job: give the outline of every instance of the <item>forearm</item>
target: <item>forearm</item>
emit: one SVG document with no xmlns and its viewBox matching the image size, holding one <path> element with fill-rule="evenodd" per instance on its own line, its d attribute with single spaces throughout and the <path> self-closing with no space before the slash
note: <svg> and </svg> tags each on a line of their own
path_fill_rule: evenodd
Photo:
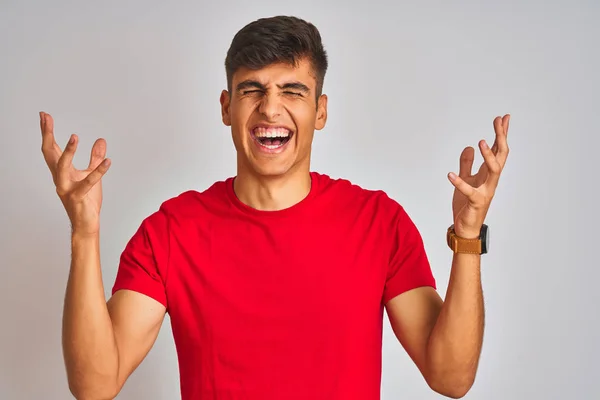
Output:
<svg viewBox="0 0 600 400">
<path fill-rule="evenodd" d="M 480 256 L 468 254 L 455 254 L 453 260 L 449 283 L 444 303 L 433 329 L 428 342 L 427 361 L 431 381 L 441 390 L 448 393 L 456 393 L 459 398 L 468 391 L 474 380 L 481 351 L 484 327 L 484 309 L 480 270 Z"/>
<path fill-rule="evenodd" d="M 118 364 L 118 353 L 111 320 L 106 303 L 100 265 L 99 237 L 95 236 L 84 237 L 72 234 L 72 259 L 65 297 L 63 320 L 63 349 L 70 390 L 79 399 L 101 399 L 114 397 L 117 384 Z"/>
</svg>

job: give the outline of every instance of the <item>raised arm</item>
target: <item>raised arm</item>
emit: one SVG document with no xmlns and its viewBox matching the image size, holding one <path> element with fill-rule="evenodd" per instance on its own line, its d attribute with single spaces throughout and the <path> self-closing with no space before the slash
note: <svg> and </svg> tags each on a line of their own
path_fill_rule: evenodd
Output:
<svg viewBox="0 0 600 400">
<path fill-rule="evenodd" d="M 71 246 L 72 256 L 65 297 L 63 317 L 63 351 L 70 391 L 78 399 L 112 399 L 118 394 L 127 378 L 140 363 L 154 343 L 165 315 L 165 306 L 150 297 L 126 290 L 118 291 L 107 304 L 104 292 L 100 262 L 99 219 L 102 200 L 101 179 L 111 164 L 106 158 L 106 142 L 99 138 L 93 147 L 88 168 L 84 170 L 76 170 L 71 163 L 76 150 L 78 138 L 72 135 L 64 151 L 57 145 L 54 136 L 54 123 L 51 115 L 41 112 L 40 119 L 42 138 L 42 151 L 56 187 L 56 191 L 64 206 L 72 226 Z"/>
<path fill-rule="evenodd" d="M 478 367 L 484 334 L 484 305 L 480 269 L 481 255 L 461 253 L 453 255 L 450 279 L 444 302 L 432 287 L 420 287 L 401 294 L 390 300 L 385 306 L 393 329 L 397 337 L 420 370 L 431 388 L 447 397 L 458 398 L 463 397 L 473 385 Z M 493 119 L 496 139 L 491 149 L 482 139 L 479 144 L 484 161 L 476 175 L 471 173 L 475 149 L 468 147 L 461 153 L 459 175 L 449 173 L 449 179 L 455 187 L 453 202 L 453 216 L 456 235 L 466 239 L 478 238 L 508 155 L 507 137 L 510 115 Z M 419 241 L 414 247 L 422 251 Z"/>
</svg>

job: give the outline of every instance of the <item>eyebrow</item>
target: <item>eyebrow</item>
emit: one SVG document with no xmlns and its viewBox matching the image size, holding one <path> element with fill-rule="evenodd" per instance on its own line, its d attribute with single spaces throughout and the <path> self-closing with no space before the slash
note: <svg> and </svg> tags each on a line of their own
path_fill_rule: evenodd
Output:
<svg viewBox="0 0 600 400">
<path fill-rule="evenodd" d="M 257 81 L 253 80 L 246 80 L 239 83 L 236 87 L 236 91 L 241 91 L 247 89 L 252 89 L 250 88 L 266 91 L 267 89 L 265 85 Z M 310 93 L 310 88 L 306 85 L 300 82 L 297 81 L 293 82 L 289 82 L 282 85 L 277 85 L 278 88 L 282 90 L 289 89 L 297 90 L 303 92 L 307 94 Z"/>
<path fill-rule="evenodd" d="M 290 82 L 280 86 L 278 85 L 279 88 L 284 90 L 286 89 L 290 89 L 297 90 L 303 92 L 307 94 L 311 92 L 308 86 L 300 82 Z"/>
</svg>

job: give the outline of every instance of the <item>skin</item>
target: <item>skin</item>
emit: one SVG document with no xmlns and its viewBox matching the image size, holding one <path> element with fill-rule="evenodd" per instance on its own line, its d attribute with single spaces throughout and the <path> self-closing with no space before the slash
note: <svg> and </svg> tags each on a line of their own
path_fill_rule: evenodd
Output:
<svg viewBox="0 0 600 400">
<path fill-rule="evenodd" d="M 144 359 L 156 340 L 166 312 L 162 304 L 142 294 L 125 290 L 118 291 L 106 303 L 100 265 L 99 218 L 102 202 L 101 179 L 110 167 L 110 160 L 106 158 L 106 142 L 99 138 L 92 148 L 89 166 L 84 170 L 76 170 L 72 163 L 79 139 L 73 134 L 63 152 L 55 141 L 53 117 L 43 111 L 40 115 L 43 154 L 72 226 L 72 259 L 65 297 L 63 320 L 63 350 L 70 390 L 77 399 L 110 399 L 116 397 L 131 374 Z M 316 80 L 309 63 L 302 59 L 296 67 L 284 64 L 275 64 L 256 71 L 241 69 L 234 74 L 231 93 L 223 91 L 220 98 L 223 123 L 231 128 L 233 142 L 237 152 L 237 176 L 233 185 L 236 195 L 245 203 L 260 210 L 281 210 L 302 200 L 310 190 L 310 157 L 314 131 L 324 128 L 327 118 L 327 95 L 316 96 Z M 453 256 L 451 276 L 445 301 L 432 288 L 418 288 L 399 295 L 385 305 L 395 335 L 413 360 L 432 389 L 447 396 L 457 398 L 467 393 L 474 381 L 482 343 L 484 314 L 480 275 L 480 256 L 462 254 Z M 458 236 L 477 237 L 492 199 L 508 153 L 506 138 L 509 116 L 495 119 L 496 142 L 490 150 L 482 140 L 480 147 L 485 161 L 476 175 L 471 175 L 474 150 L 468 147 L 462 152 L 459 177 L 449 173 L 449 179 L 456 188 L 453 200 L 454 222 Z M 281 154 L 270 154 L 258 151 L 250 132 L 257 125 L 288 127 L 294 134 Z"/>
<path fill-rule="evenodd" d="M 388 302 L 386 309 L 393 329 L 398 339 L 411 357 L 432 389 L 439 393 L 452 398 L 460 398 L 467 394 L 474 382 L 481 353 L 484 329 L 484 306 L 480 271 L 481 255 L 455 254 L 452 260 L 451 272 L 445 300 L 444 302 L 433 288 L 418 288 L 400 295 Z M 510 115 L 493 119 L 496 140 L 491 149 L 483 139 L 478 145 L 485 160 L 475 175 L 471 174 L 475 149 L 466 147 L 460 157 L 460 174 L 449 173 L 448 178 L 455 187 L 452 205 L 455 231 L 458 236 L 470 239 L 478 237 L 493 198 L 509 152 L 507 137 Z"/>
<path fill-rule="evenodd" d="M 271 65 L 259 70 L 239 69 L 233 76 L 231 93 L 223 91 L 221 95 L 222 119 L 224 124 L 231 127 L 233 142 L 237 152 L 237 176 L 234 183 L 234 189 L 240 200 L 255 208 L 263 210 L 276 210 L 289 207 L 298 202 L 307 195 L 310 189 L 310 178 L 309 174 L 311 150 L 315 130 L 320 130 L 325 126 L 327 118 L 327 95 L 316 96 L 316 80 L 308 60 L 301 60 L 296 68 L 286 64 Z M 258 150 L 250 133 L 251 129 L 257 125 L 268 126 L 282 126 L 292 130 L 293 136 L 282 154 L 266 154 Z"/>
<path fill-rule="evenodd" d="M 147 354 L 156 339 L 166 311 L 163 305 L 153 299 L 132 291 L 119 291 L 106 303 L 100 265 L 99 217 L 102 203 L 101 178 L 110 168 L 110 160 L 106 158 L 106 142 L 99 138 L 93 146 L 88 167 L 84 170 L 76 170 L 72 163 L 79 137 L 72 135 L 63 152 L 56 142 L 54 135 L 54 121 L 50 114 L 40 112 L 40 126 L 42 134 L 42 152 L 56 187 L 56 191 L 64 206 L 72 225 L 71 244 L 72 256 L 64 303 L 62 345 L 69 387 L 72 394 L 78 399 L 111 399 L 117 396 L 126 380 Z"/>
</svg>

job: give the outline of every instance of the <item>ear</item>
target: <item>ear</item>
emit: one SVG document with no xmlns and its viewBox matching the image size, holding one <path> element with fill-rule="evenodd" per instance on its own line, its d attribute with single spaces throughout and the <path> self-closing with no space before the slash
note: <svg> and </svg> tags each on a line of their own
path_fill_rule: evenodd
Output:
<svg viewBox="0 0 600 400">
<path fill-rule="evenodd" d="M 320 130 L 324 128 L 327 120 L 327 102 L 328 100 L 327 95 L 324 94 L 319 97 L 317 107 L 317 113 L 315 123 L 315 129 Z"/>
<path fill-rule="evenodd" d="M 220 97 L 221 109 L 222 115 L 222 119 L 223 123 L 227 126 L 231 126 L 230 107 L 230 102 L 231 100 L 229 92 L 227 90 L 223 90 Z"/>
</svg>

